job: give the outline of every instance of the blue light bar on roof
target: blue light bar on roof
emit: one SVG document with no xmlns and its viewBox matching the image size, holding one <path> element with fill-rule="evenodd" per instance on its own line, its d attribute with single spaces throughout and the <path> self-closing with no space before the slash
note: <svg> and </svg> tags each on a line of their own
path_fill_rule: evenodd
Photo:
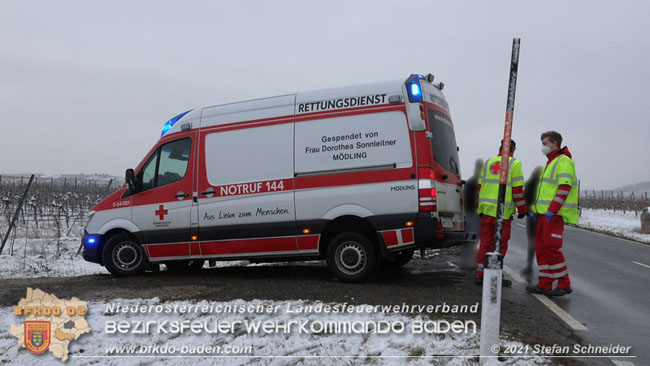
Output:
<svg viewBox="0 0 650 366">
<path fill-rule="evenodd" d="M 422 92 L 420 84 L 420 80 L 425 78 L 421 75 L 417 74 L 412 74 L 406 81 L 406 86 L 409 102 L 413 103 L 418 101 L 419 103 L 423 102 Z"/>
<path fill-rule="evenodd" d="M 161 137 L 165 135 L 173 126 L 176 122 L 192 110 L 193 109 L 191 109 L 176 116 L 171 119 L 165 123 L 162 130 Z"/>
</svg>

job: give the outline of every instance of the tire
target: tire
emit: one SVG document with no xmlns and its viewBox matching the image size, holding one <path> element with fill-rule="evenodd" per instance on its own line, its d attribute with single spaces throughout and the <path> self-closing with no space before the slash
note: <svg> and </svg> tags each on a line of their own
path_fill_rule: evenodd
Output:
<svg viewBox="0 0 650 366">
<path fill-rule="evenodd" d="M 385 259 L 383 262 L 387 268 L 398 268 L 403 266 L 407 264 L 413 257 L 414 253 L 414 249 L 407 249 L 402 251 L 395 253 L 393 260 Z"/>
<path fill-rule="evenodd" d="M 102 257 L 104 265 L 111 274 L 121 277 L 126 276 L 135 276 L 143 273 L 145 269 L 149 266 L 149 262 L 145 252 L 141 245 L 136 242 L 133 238 L 125 234 L 118 234 L 109 238 L 104 247 L 102 253 Z"/>
<path fill-rule="evenodd" d="M 185 272 L 194 272 L 199 271 L 204 267 L 205 260 L 199 259 L 194 259 L 187 261 L 181 261 L 165 262 L 165 266 L 166 266 L 168 270 L 172 271 Z"/>
<path fill-rule="evenodd" d="M 377 249 L 367 237 L 361 234 L 353 232 L 345 232 L 336 236 L 330 241 L 327 251 L 327 266 L 334 276 L 343 282 L 360 283 L 365 281 L 371 277 L 377 268 L 378 258 Z"/>
</svg>

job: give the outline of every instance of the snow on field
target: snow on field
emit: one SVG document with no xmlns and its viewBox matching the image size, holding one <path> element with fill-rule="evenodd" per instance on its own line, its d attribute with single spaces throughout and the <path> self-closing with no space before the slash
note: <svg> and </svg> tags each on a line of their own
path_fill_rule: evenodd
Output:
<svg viewBox="0 0 650 366">
<path fill-rule="evenodd" d="M 0 278 L 64 277 L 86 275 L 101 273 L 108 274 L 104 267 L 96 264 L 84 261 L 81 254 L 76 255 L 80 242 L 83 226 L 78 223 L 73 224 L 69 233 L 64 224 L 61 230 L 61 239 L 57 241 L 58 235 L 56 226 L 51 223 L 41 223 L 37 229 L 32 222 L 25 225 L 19 225 L 15 234 L 11 233 L 0 258 Z M 0 233 L 3 237 L 7 230 L 8 225 L 4 222 L 0 227 Z"/>
<path fill-rule="evenodd" d="M 210 365 L 366 365 L 479 365 L 478 360 L 473 356 L 478 354 L 480 330 L 466 332 L 439 334 L 414 334 L 409 330 L 418 321 L 437 319 L 442 316 L 451 322 L 455 320 L 453 314 L 435 314 L 413 312 L 408 315 L 381 310 L 373 311 L 326 313 L 315 310 L 304 313 L 288 313 L 288 308 L 295 310 L 302 306 L 327 305 L 322 303 L 302 301 L 238 300 L 227 302 L 161 302 L 158 298 L 148 299 L 115 299 L 112 303 L 126 306 L 151 305 L 154 311 L 141 313 L 108 312 L 108 303 L 88 302 L 89 311 L 86 317 L 92 331 L 69 344 L 70 357 L 66 365 L 94 364 L 127 366 L 156 364 L 178 366 L 195 364 Z M 17 339 L 9 334 L 10 323 L 21 324 L 24 318 L 14 316 L 10 307 L 0 308 L 0 363 L 7 365 L 54 364 L 58 362 L 49 351 L 39 357 L 17 347 Z M 330 323 L 360 322 L 377 324 L 380 320 L 392 324 L 404 323 L 406 329 L 401 333 L 390 332 L 381 334 L 372 331 L 352 332 L 318 332 L 319 324 Z M 133 322 L 138 320 L 165 322 L 168 333 L 158 333 L 154 325 L 151 332 L 143 334 L 109 334 L 105 332 L 107 321 L 124 321 Z M 184 320 L 206 322 L 210 330 L 214 321 L 235 325 L 234 329 L 211 334 L 186 332 L 179 334 L 170 330 L 171 322 Z M 262 322 L 268 321 L 274 324 L 285 324 L 291 321 L 307 322 L 306 331 L 300 332 L 297 326 L 288 331 L 248 331 L 245 324 L 236 325 L 235 321 Z M 249 309 L 243 312 L 215 311 L 167 312 L 163 309 L 190 305 L 210 307 L 227 306 L 238 308 L 268 306 L 275 310 L 258 311 Z M 211 354 L 180 354 L 185 347 L 213 346 L 244 350 L 237 355 Z M 551 365 L 549 359 L 536 356 L 529 358 L 508 358 L 501 365 Z M 141 353 L 129 351 L 118 356 L 106 351 L 126 347 L 141 347 L 158 346 L 157 353 Z M 500 345 L 520 345 L 515 341 L 502 341 Z M 333 307 L 343 304 L 328 304 Z M 161 312 L 155 309 L 160 304 Z"/>
<path fill-rule="evenodd" d="M 650 234 L 640 234 L 641 225 L 639 216 L 635 216 L 635 212 L 629 212 L 615 211 L 596 209 L 583 209 L 582 214 L 578 221 L 578 226 L 601 232 L 635 240 L 647 243 L 650 243 Z"/>
</svg>

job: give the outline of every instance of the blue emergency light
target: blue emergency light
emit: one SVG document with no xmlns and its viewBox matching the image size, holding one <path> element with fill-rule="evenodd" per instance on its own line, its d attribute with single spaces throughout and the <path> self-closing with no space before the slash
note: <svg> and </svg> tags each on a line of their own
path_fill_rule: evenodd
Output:
<svg viewBox="0 0 650 366">
<path fill-rule="evenodd" d="M 424 79 L 423 75 L 416 74 L 412 74 L 406 81 L 406 85 L 409 102 L 413 103 L 416 102 L 423 102 L 422 92 L 420 84 L 420 80 Z"/>
<path fill-rule="evenodd" d="M 86 240 L 87 244 L 91 245 L 96 243 L 96 241 L 97 241 L 95 237 L 88 237 Z"/>
<path fill-rule="evenodd" d="M 177 121 L 192 110 L 188 110 L 188 111 L 182 113 L 174 117 L 165 123 L 162 130 L 161 137 L 165 135 L 173 126 Z"/>
</svg>

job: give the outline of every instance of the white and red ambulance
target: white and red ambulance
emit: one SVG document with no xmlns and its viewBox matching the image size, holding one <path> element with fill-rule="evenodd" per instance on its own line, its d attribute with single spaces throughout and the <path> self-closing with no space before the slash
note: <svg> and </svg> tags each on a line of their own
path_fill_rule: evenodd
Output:
<svg viewBox="0 0 650 366">
<path fill-rule="evenodd" d="M 368 279 L 382 263 L 394 266 L 403 265 L 411 259 L 415 248 L 452 246 L 474 239 L 474 234 L 465 233 L 461 199 L 461 182 L 456 141 L 448 105 L 441 91 L 444 84 L 433 84 L 433 75 L 412 75 L 406 80 L 306 92 L 194 109 L 174 117 L 164 125 L 161 138 L 134 170 L 128 169 L 124 186 L 94 207 L 85 229 L 83 258 L 104 265 L 112 274 L 120 276 L 139 274 L 152 264 L 163 263 L 172 268 L 202 267 L 206 260 L 247 260 L 261 261 L 326 259 L 329 268 L 340 281 L 359 282 Z"/>
</svg>

